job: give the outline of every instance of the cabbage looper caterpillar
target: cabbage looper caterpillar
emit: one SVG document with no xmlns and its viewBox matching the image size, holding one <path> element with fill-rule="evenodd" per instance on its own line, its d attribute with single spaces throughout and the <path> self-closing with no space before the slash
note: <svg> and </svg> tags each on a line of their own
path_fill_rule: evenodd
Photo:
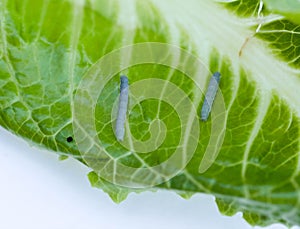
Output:
<svg viewBox="0 0 300 229">
<path fill-rule="evenodd" d="M 209 83 L 207 91 L 205 95 L 205 99 L 201 110 L 201 120 L 206 121 L 207 121 L 217 92 L 219 87 L 219 83 L 220 81 L 221 75 L 219 72 L 215 72 L 212 76 Z"/>
<path fill-rule="evenodd" d="M 118 112 L 116 122 L 115 132 L 117 140 L 119 141 L 123 141 L 125 132 L 125 126 L 124 128 L 126 116 L 128 103 L 128 96 L 129 92 L 128 85 L 128 80 L 127 76 L 122 75 L 120 78 L 121 83 L 120 84 L 120 94 L 119 99 Z"/>
</svg>

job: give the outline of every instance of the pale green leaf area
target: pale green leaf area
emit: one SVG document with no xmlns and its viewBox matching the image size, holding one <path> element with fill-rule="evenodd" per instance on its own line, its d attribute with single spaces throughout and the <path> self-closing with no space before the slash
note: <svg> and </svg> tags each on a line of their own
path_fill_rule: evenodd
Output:
<svg viewBox="0 0 300 229">
<path fill-rule="evenodd" d="M 288 0 L 289 1 L 271 0 L 264 0 L 264 1 L 269 9 L 274 12 L 279 13 L 285 16 L 292 21 L 298 24 L 300 23 L 300 1 Z"/>
<path fill-rule="evenodd" d="M 176 192 L 185 198 L 201 191 L 214 195 L 220 211 L 227 215 L 233 215 L 237 212 L 242 212 L 245 219 L 252 225 L 267 225 L 278 222 L 288 225 L 300 225 L 300 137 L 300 101 L 299 97 L 300 79 L 300 22 L 294 19 L 293 11 L 273 10 L 269 0 L 267 9 L 260 1 L 163 0 L 78 0 L 74 1 L 60 0 L 0 0 L 0 125 L 34 144 L 56 152 L 63 157 L 71 156 L 90 166 L 93 171 L 88 175 L 92 186 L 103 189 L 116 202 L 123 201 L 130 192 L 140 192 L 144 190 L 125 187 L 100 178 L 102 170 L 109 169 L 100 167 L 104 161 L 95 154 L 91 159 L 77 147 L 83 143 L 93 147 L 97 139 L 101 140 L 100 147 L 108 152 L 112 161 L 134 168 L 148 168 L 161 164 L 171 157 L 181 139 L 181 121 L 176 109 L 165 101 L 155 98 L 144 100 L 133 106 L 129 113 L 126 131 L 130 129 L 130 138 L 145 141 L 151 139 L 151 128 L 153 121 L 160 119 L 164 124 L 159 126 L 165 133 L 164 141 L 150 153 L 135 153 L 116 140 L 111 114 L 119 94 L 119 71 L 108 80 L 100 94 L 90 120 L 94 123 L 97 135 L 91 138 L 88 130 L 79 140 L 74 134 L 76 96 L 82 81 L 93 74 L 101 57 L 124 46 L 146 42 L 158 42 L 176 45 L 200 59 L 206 70 L 199 80 L 196 74 L 188 77 L 186 73 L 161 64 L 145 63 L 123 69 L 129 77 L 131 84 L 150 78 L 165 80 L 177 86 L 196 107 L 198 114 L 205 96 L 197 90 L 196 81 L 203 89 L 207 86 L 211 73 L 218 71 L 222 74 L 218 99 L 223 98 L 224 110 L 219 114 L 214 108 L 207 122 L 202 122 L 198 117 L 200 136 L 184 134 L 188 141 L 196 142 L 196 149 L 186 167 L 170 180 L 147 188 L 151 190 L 166 189 Z M 199 168 L 207 148 L 215 148 L 208 143 L 211 136 L 223 134 L 224 138 L 219 152 L 209 169 L 200 173 Z M 89 89 L 81 101 L 87 108 L 92 100 L 88 95 L 98 93 L 96 86 L 92 87 L 94 82 L 86 82 Z M 178 58 L 171 53 L 163 53 L 173 60 L 173 66 L 184 66 L 186 61 L 179 52 Z M 122 63 L 130 62 L 135 54 L 129 52 L 110 62 L 113 70 L 114 61 Z M 211 127 L 224 115 L 224 125 L 219 133 L 213 132 Z M 122 174 L 116 166 L 113 172 L 117 180 L 129 176 L 135 178 L 136 174 Z M 143 177 L 143 181 L 149 183 L 156 179 L 150 175 Z M 191 72 L 198 66 L 186 66 Z M 81 131 L 87 130 L 88 126 L 81 125 Z M 144 56 L 152 55 L 149 50 Z"/>
</svg>

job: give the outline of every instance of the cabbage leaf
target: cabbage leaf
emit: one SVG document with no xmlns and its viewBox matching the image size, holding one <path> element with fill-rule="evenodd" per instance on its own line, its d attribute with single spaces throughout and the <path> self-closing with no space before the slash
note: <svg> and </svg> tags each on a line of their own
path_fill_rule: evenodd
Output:
<svg viewBox="0 0 300 229">
<path fill-rule="evenodd" d="M 186 198 L 196 193 L 202 192 L 214 195 L 220 211 L 228 216 L 243 211 L 243 216 L 251 225 L 267 225 L 278 222 L 288 225 L 300 225 L 300 162 L 299 158 L 300 112 L 300 27 L 298 1 L 289 0 L 291 5 L 281 6 L 280 1 L 238 0 L 201 1 L 193 0 L 109 0 L 0 0 L 0 125 L 17 135 L 35 144 L 56 152 L 63 157 L 70 155 L 94 170 L 88 175 L 92 185 L 105 191 L 117 202 L 123 201 L 130 192 L 161 189 L 172 190 Z M 119 92 L 119 74 L 126 74 L 130 81 L 130 102 L 127 120 L 125 142 L 118 142 L 114 134 L 115 117 Z M 209 119 L 206 123 L 200 120 L 199 114 L 210 75 L 217 70 L 222 76 L 219 91 Z"/>
</svg>

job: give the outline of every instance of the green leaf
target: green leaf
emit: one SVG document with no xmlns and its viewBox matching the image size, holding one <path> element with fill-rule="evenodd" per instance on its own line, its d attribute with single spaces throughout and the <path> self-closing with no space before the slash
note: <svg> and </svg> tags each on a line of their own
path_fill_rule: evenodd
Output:
<svg viewBox="0 0 300 229">
<path fill-rule="evenodd" d="M 88 177 L 92 186 L 95 187 L 102 189 L 104 192 L 108 193 L 111 198 L 114 202 L 119 203 L 126 199 L 128 195 L 130 192 L 128 189 L 117 186 L 112 184 L 108 182 L 103 179 L 99 178 L 96 173 L 92 172 L 91 171 L 88 175 Z"/>
<path fill-rule="evenodd" d="M 267 6 L 270 10 L 283 15 L 287 17 L 290 20 L 294 22 L 299 24 L 300 22 L 300 2 L 296 0 L 289 0 L 285 1 L 275 0 L 264 0 Z"/>
<path fill-rule="evenodd" d="M 145 1 L 101 0 L 56 0 L 0 0 L 0 125 L 33 143 L 59 153 L 62 159 L 67 156 L 74 157 L 94 170 L 89 175 L 92 186 L 103 189 L 116 202 L 123 201 L 130 192 L 163 189 L 171 190 L 186 198 L 196 193 L 203 192 L 213 194 L 221 212 L 230 216 L 240 211 L 251 225 L 266 225 L 279 222 L 289 225 L 300 225 L 300 165 L 299 161 L 300 109 L 299 89 L 300 85 L 300 41 L 299 22 L 291 10 L 274 10 L 268 0 L 266 9 L 260 1 L 193 1 L 149 0 Z M 120 74 L 126 74 L 130 82 L 129 110 L 127 115 L 125 142 L 118 142 L 115 137 L 114 129 L 118 103 Z M 222 74 L 219 90 L 208 121 L 201 121 L 199 115 L 209 78 L 215 70 Z"/>
</svg>

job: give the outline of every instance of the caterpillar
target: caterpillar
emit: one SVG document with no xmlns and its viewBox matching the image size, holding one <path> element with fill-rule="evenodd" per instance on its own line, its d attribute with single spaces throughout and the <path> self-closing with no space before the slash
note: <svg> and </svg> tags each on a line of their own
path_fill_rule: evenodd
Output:
<svg viewBox="0 0 300 229">
<path fill-rule="evenodd" d="M 124 128 L 126 116 L 128 103 L 128 97 L 129 91 L 128 84 L 129 82 L 127 76 L 123 75 L 120 78 L 120 92 L 119 99 L 118 112 L 116 122 L 115 132 L 117 140 L 119 141 L 123 141 L 125 132 L 125 126 Z"/>
<path fill-rule="evenodd" d="M 201 120 L 203 121 L 207 121 L 208 118 L 211 111 L 212 106 L 217 92 L 219 87 L 219 83 L 220 81 L 221 75 L 219 72 L 215 72 L 210 79 L 210 80 L 207 91 L 206 90 L 205 98 L 201 111 Z"/>
</svg>

